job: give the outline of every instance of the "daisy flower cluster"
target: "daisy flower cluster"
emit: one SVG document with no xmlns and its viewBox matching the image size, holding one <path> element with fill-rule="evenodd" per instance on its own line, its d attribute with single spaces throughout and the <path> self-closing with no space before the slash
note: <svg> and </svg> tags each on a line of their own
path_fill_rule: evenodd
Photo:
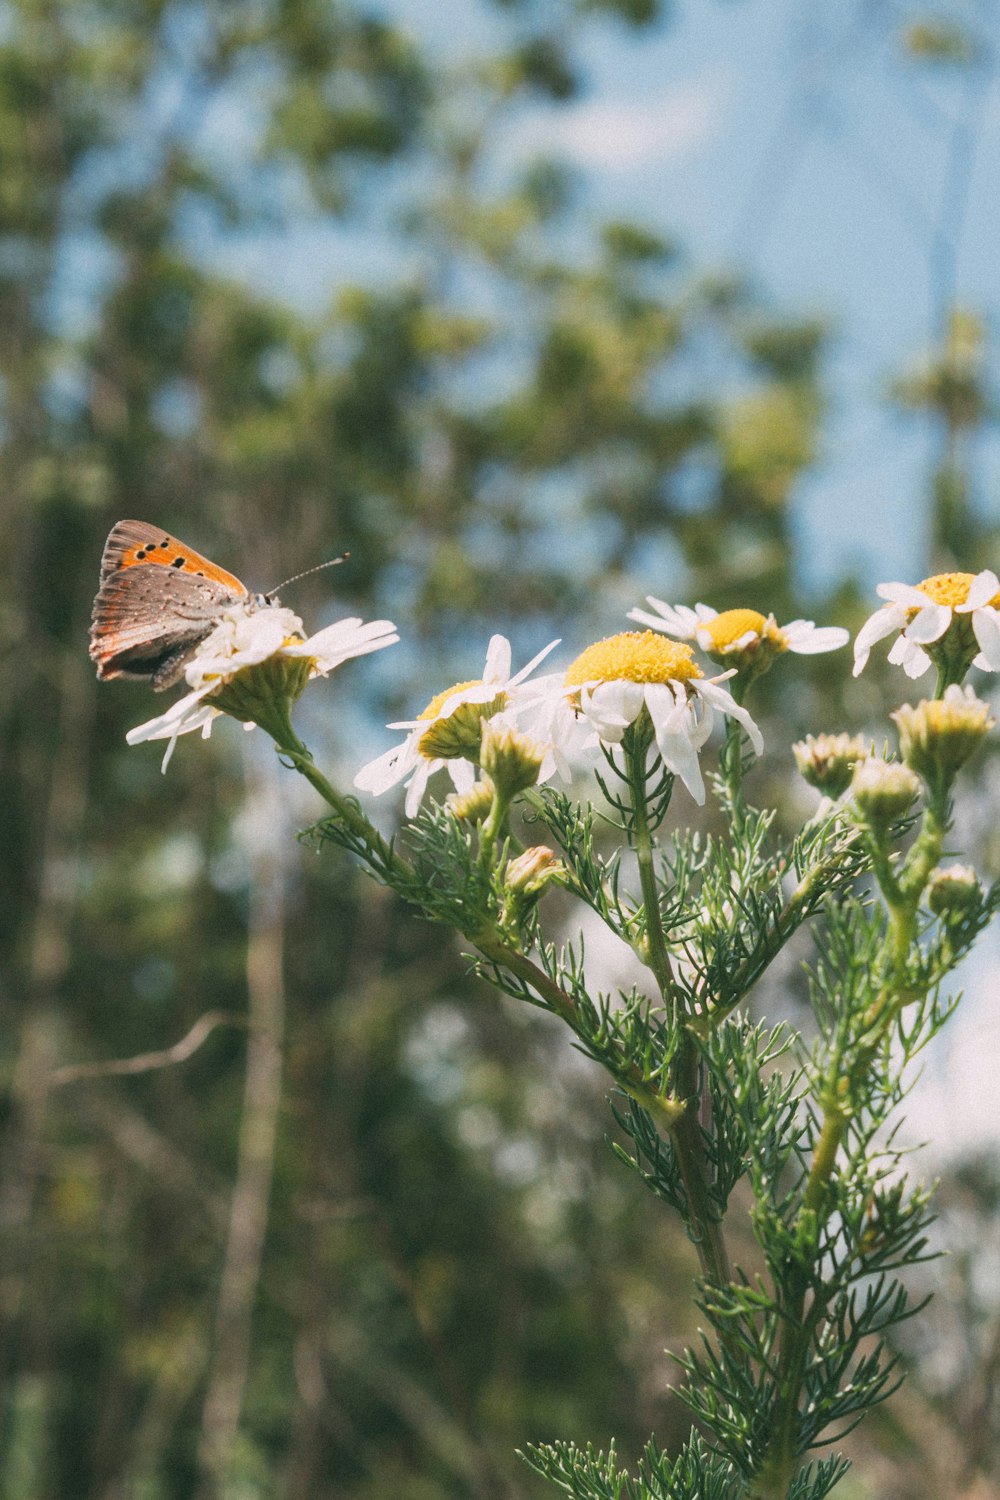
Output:
<svg viewBox="0 0 1000 1500">
<path fill-rule="evenodd" d="M 630 727 L 645 718 L 665 768 L 680 780 L 699 804 L 706 798 L 698 757 L 719 714 L 737 721 L 758 754 L 764 745 L 755 721 L 724 684 L 741 670 L 747 678 L 764 670 L 781 651 L 822 652 L 846 644 L 848 632 L 798 620 L 786 628 L 753 610 L 737 610 L 721 615 L 701 604 L 693 612 L 651 599 L 656 615 L 634 610 L 631 617 L 654 628 L 620 633 L 587 647 L 564 671 L 533 677 L 534 670 L 559 642 L 553 642 L 512 676 L 510 643 L 502 636 L 492 637 L 482 677 L 454 685 L 435 696 L 415 719 L 388 726 L 406 732 L 404 740 L 357 772 L 355 787 L 378 795 L 401 783 L 406 785 L 406 815 L 415 816 L 432 775 L 445 768 L 458 795 L 467 798 L 475 786 L 484 724 L 491 724 L 525 736 L 539 748 L 539 782 L 557 774 L 568 781 L 574 766 L 595 762 L 603 752 L 620 745 Z M 727 664 L 727 671 L 707 677 L 688 639 Z"/>
<path fill-rule="evenodd" d="M 508 639 L 492 636 L 481 675 L 439 691 L 415 718 L 390 724 L 403 738 L 356 773 L 356 788 L 377 795 L 404 784 L 406 815 L 413 818 L 435 773 L 444 770 L 459 798 L 473 796 L 488 756 L 520 757 L 538 782 L 558 776 L 564 780 L 622 744 L 631 726 L 643 722 L 662 762 L 700 804 L 706 799 L 699 757 L 719 715 L 736 722 L 757 754 L 762 750 L 761 732 L 742 701 L 746 687 L 783 653 L 810 655 L 838 649 L 848 641 L 847 631 L 798 618 L 785 625 L 749 607 L 718 612 L 706 604 L 672 605 L 652 596 L 628 618 L 643 628 L 625 631 L 589 645 L 563 670 L 539 674 L 538 669 L 560 642 L 553 641 L 516 672 Z M 185 671 L 189 691 L 162 714 L 128 733 L 129 744 L 166 739 L 165 769 L 179 737 L 199 729 L 206 738 L 220 713 L 268 727 L 267 695 L 282 697 L 287 710 L 310 679 L 399 640 L 393 622 L 344 619 L 306 638 L 300 619 L 288 608 L 238 605 L 225 611 L 210 634 L 195 649 Z M 854 674 L 862 672 L 875 642 L 896 634 L 888 659 L 914 679 L 936 664 L 940 675 L 939 693 L 948 694 L 972 666 L 1000 672 L 1000 581 L 994 572 L 936 574 L 917 586 L 888 582 L 877 587 L 884 604 L 864 623 L 854 643 Z M 724 669 L 710 676 L 696 658 L 696 649 Z M 807 745 L 810 769 L 819 748 Z"/>
</svg>

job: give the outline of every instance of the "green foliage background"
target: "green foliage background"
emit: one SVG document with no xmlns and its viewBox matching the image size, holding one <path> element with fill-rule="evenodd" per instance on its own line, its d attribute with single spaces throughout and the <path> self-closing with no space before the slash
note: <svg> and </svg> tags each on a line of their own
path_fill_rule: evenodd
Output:
<svg viewBox="0 0 1000 1500">
<path fill-rule="evenodd" d="M 466 977 L 464 961 L 328 850 L 319 858 L 291 838 L 318 810 L 280 776 L 267 747 L 224 723 L 210 744 L 184 742 L 164 778 L 153 748 L 124 749 L 124 731 L 158 706 L 141 687 L 96 688 L 84 646 L 100 550 L 112 522 L 133 515 L 165 525 L 260 588 L 346 548 L 350 565 L 297 586 L 287 598 L 311 625 L 348 612 L 395 619 L 404 644 L 313 689 L 301 712 L 311 748 L 343 778 L 386 742 L 378 728 L 478 670 L 492 630 L 509 632 L 520 660 L 557 633 L 574 649 L 615 628 L 644 593 L 858 622 L 851 589 L 826 602 L 793 597 L 788 504 L 818 445 L 824 329 L 759 305 L 739 280 L 709 279 L 641 224 L 591 222 L 565 173 L 546 161 L 514 177 L 485 164 L 501 126 L 529 97 L 574 97 L 574 42 L 596 18 L 636 29 L 662 18 L 657 0 L 497 0 L 492 55 L 452 66 L 354 4 L 324 1 L 8 0 L 0 10 L 0 436 L 6 577 L 2 614 L 2 1155 L 0 1159 L 0 1494 L 11 1500 L 516 1497 L 544 1492 L 512 1451 L 530 1439 L 591 1438 L 634 1456 L 650 1434 L 675 1447 L 688 1427 L 666 1390 L 673 1371 L 662 1351 L 690 1337 L 692 1256 L 612 1159 L 603 1086 L 544 1021 L 499 1002 Z M 308 316 L 213 268 L 202 243 L 282 227 L 291 205 L 398 245 L 398 271 L 332 292 L 328 307 Z M 875 1434 L 855 1495 L 963 1494 L 946 1435 L 964 1420 L 959 1386 L 925 1397 L 919 1383 Z M 961 441 L 984 412 L 947 378 L 899 388 L 946 436 L 936 485 L 936 562 L 976 551 L 961 484 Z M 767 709 L 784 734 L 860 721 L 881 692 L 874 676 L 838 707 L 830 673 L 805 666 Z M 133 1075 L 86 1077 L 73 1066 L 169 1048 L 210 1012 L 219 1022 L 190 1058 Z M 253 149 L 230 159 L 211 126 L 229 108 L 252 118 Z M 973 1168 L 960 1189 L 979 1217 L 996 1215 L 996 1178 Z M 973 1467 L 996 1475 L 997 1444 L 982 1439 Z M 983 1374 L 978 1421 L 988 1432 L 996 1399 Z M 976 1335 L 960 1367 L 983 1369 Z M 907 1456 L 920 1432 L 936 1458 Z"/>
</svg>

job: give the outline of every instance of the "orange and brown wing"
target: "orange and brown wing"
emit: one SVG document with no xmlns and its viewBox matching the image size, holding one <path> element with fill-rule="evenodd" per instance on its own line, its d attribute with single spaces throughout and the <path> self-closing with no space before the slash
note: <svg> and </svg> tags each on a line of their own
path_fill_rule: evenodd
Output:
<svg viewBox="0 0 1000 1500">
<path fill-rule="evenodd" d="M 115 525 L 109 535 L 103 552 L 101 568 L 101 587 L 110 577 L 124 569 L 147 565 L 170 567 L 179 572 L 206 578 L 229 590 L 238 597 L 249 592 L 236 576 L 221 568 L 193 549 L 156 526 L 138 520 L 122 520 Z"/>
<path fill-rule="evenodd" d="M 100 679 L 123 677 L 152 680 L 154 688 L 161 690 L 179 679 L 194 647 L 209 634 L 225 608 L 249 595 L 241 581 L 160 529 L 146 523 L 128 520 L 117 523 L 107 541 L 102 559 L 101 582 L 93 609 L 89 651 Z"/>
</svg>

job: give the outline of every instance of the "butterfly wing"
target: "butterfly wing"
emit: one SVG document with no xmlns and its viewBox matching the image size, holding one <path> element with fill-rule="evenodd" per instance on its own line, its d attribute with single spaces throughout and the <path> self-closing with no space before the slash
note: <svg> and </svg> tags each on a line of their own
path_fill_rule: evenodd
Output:
<svg viewBox="0 0 1000 1500">
<path fill-rule="evenodd" d="M 129 568 L 151 566 L 168 567 L 177 572 L 210 579 L 232 591 L 237 598 L 249 592 L 239 579 L 161 529 L 148 523 L 135 520 L 122 520 L 115 525 L 107 538 L 101 562 L 101 587 L 113 575 Z"/>
<path fill-rule="evenodd" d="M 103 552 L 100 589 L 94 603 L 89 651 L 99 678 L 151 679 L 155 689 L 162 690 L 177 681 L 196 644 L 208 635 L 225 607 L 249 596 L 247 589 L 237 578 L 156 527 L 137 521 L 121 521 L 113 528 Z"/>
</svg>

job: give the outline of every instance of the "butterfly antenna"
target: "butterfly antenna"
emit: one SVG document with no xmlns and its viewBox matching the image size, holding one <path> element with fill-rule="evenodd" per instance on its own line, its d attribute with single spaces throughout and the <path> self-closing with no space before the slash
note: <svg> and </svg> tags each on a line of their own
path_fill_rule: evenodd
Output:
<svg viewBox="0 0 1000 1500">
<path fill-rule="evenodd" d="M 315 573 L 340 564 L 347 560 L 350 556 L 350 552 L 346 552 L 341 555 L 288 578 L 267 593 L 266 597 L 271 598 L 289 585 Z"/>
</svg>

